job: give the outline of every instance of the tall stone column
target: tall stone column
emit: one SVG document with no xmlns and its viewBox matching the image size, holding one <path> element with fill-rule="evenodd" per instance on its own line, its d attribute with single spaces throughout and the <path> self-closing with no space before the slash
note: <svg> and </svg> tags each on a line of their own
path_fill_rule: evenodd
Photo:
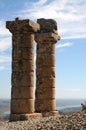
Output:
<svg viewBox="0 0 86 130">
<path fill-rule="evenodd" d="M 15 21 L 8 21 L 6 22 L 6 26 L 12 34 L 12 81 L 11 98 L 11 115 L 10 120 L 22 120 L 27 118 L 27 114 L 33 114 L 34 112 L 34 33 L 38 31 L 39 27 L 39 25 L 35 23 L 30 20 L 22 20 L 18 18 L 16 18 Z"/>
<path fill-rule="evenodd" d="M 40 30 L 36 35 L 35 39 L 37 43 L 37 51 L 36 68 L 36 90 L 35 94 L 36 98 L 35 103 L 35 108 L 36 112 L 43 112 L 41 113 L 51 112 L 51 114 L 56 114 L 56 106 L 55 89 L 55 77 L 56 79 L 55 70 L 55 43 L 61 38 L 58 36 L 57 29 L 57 25 L 55 21 L 51 19 L 38 19 L 37 21 L 40 26 Z"/>
</svg>

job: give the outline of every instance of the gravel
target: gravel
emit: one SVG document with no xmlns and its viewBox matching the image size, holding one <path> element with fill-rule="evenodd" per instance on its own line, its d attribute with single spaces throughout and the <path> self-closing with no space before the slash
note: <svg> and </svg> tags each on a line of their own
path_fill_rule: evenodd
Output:
<svg viewBox="0 0 86 130">
<path fill-rule="evenodd" d="M 78 112 L 69 114 L 64 114 L 60 115 L 59 119 L 56 117 L 44 117 L 40 119 L 30 119 L 27 121 L 18 121 L 14 122 L 4 121 L 0 121 L 0 130 L 86 130 L 86 111 L 82 111 Z"/>
</svg>

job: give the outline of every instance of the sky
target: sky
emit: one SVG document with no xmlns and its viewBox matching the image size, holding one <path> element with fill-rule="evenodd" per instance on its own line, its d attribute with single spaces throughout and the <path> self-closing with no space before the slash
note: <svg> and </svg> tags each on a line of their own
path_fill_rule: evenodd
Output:
<svg viewBox="0 0 86 130">
<path fill-rule="evenodd" d="M 46 18 L 46 19 L 50 18 L 56 20 L 58 27 L 58 32 L 61 38 L 61 40 L 60 41 L 56 43 L 56 98 L 62 98 L 67 99 L 65 98 L 71 99 L 69 98 L 76 99 L 81 98 L 86 99 L 86 0 L 0 0 L 0 98 L 10 98 L 11 90 L 11 64 L 12 58 L 11 60 L 12 46 L 12 42 L 11 38 L 12 34 L 6 28 L 6 21 L 13 21 L 16 17 L 20 17 L 23 19 L 30 19 L 34 21 L 35 23 L 38 18 Z"/>
</svg>

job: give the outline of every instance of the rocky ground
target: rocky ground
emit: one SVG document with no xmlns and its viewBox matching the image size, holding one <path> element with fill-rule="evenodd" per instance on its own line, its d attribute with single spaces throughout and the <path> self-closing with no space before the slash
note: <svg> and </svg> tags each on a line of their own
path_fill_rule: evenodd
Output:
<svg viewBox="0 0 86 130">
<path fill-rule="evenodd" d="M 60 115 L 59 119 L 55 117 L 46 117 L 39 119 L 31 119 L 27 121 L 22 121 L 12 122 L 4 121 L 0 121 L 0 130 L 86 130 L 86 111 L 82 111 L 78 112 L 69 114 L 64 114 Z"/>
</svg>

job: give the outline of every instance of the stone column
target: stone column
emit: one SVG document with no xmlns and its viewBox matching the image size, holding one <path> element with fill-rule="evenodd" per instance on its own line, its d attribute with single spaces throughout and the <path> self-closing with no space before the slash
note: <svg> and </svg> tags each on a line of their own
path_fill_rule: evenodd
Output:
<svg viewBox="0 0 86 130">
<path fill-rule="evenodd" d="M 16 18 L 15 21 L 8 21 L 6 22 L 6 26 L 12 34 L 12 81 L 11 98 L 11 115 L 10 120 L 22 120 L 27 118 L 27 114 L 33 114 L 34 112 L 34 33 L 38 31 L 39 27 L 39 25 L 35 23 L 30 20 L 22 20 L 18 18 Z"/>
<path fill-rule="evenodd" d="M 40 26 L 40 30 L 36 35 L 35 39 L 37 43 L 37 48 L 36 71 L 36 90 L 35 94 L 36 98 L 35 103 L 35 108 L 36 112 L 43 112 L 41 113 L 51 112 L 51 116 L 52 114 L 56 114 L 56 106 L 55 89 L 55 77 L 56 79 L 55 70 L 55 43 L 61 38 L 58 36 L 57 29 L 57 25 L 55 21 L 51 19 L 38 19 L 37 21 Z"/>
</svg>

